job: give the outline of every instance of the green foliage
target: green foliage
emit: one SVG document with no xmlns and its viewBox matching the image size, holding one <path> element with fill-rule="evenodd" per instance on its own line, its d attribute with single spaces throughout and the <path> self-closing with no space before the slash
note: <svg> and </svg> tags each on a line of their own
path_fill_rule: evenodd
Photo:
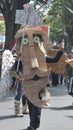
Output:
<svg viewBox="0 0 73 130">
<path fill-rule="evenodd" d="M 43 20 L 43 24 L 46 24 L 50 26 L 50 37 L 53 42 L 54 40 L 57 41 L 62 35 L 66 40 L 66 41 L 68 44 L 68 48 L 71 46 L 73 46 L 73 0 L 50 0 L 51 2 L 49 10 L 47 16 L 44 16 Z"/>
<path fill-rule="evenodd" d="M 1 23 L 0 24 L 0 33 L 4 31 L 5 31 L 5 26 L 3 22 Z"/>
<path fill-rule="evenodd" d="M 45 23 L 49 25 L 50 27 L 50 37 L 53 42 L 55 40 L 56 42 L 59 36 L 60 38 L 60 35 L 62 35 L 65 29 L 65 27 L 63 23 L 62 22 L 61 16 L 62 14 L 62 9 L 60 7 L 60 1 L 58 4 L 57 1 L 53 1 L 51 4 L 51 6 L 48 12 L 47 17 L 44 16 L 43 21 L 43 23 Z"/>
</svg>

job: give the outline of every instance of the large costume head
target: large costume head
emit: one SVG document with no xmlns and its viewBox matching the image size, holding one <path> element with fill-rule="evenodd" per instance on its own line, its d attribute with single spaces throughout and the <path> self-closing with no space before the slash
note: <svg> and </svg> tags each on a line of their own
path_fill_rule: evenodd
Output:
<svg viewBox="0 0 73 130">
<path fill-rule="evenodd" d="M 40 105 L 38 106 L 42 107 L 42 105 L 45 105 L 45 102 L 41 101 L 38 97 L 39 97 L 39 94 L 40 90 L 44 88 L 48 82 L 48 73 L 46 61 L 44 55 L 41 50 L 39 46 L 40 43 L 40 46 L 47 47 L 47 48 L 50 47 L 51 44 L 49 39 L 47 35 L 42 29 L 41 27 L 27 27 L 29 28 L 24 29 L 26 28 L 19 30 L 16 34 L 16 44 L 17 42 L 16 49 L 18 55 L 20 55 L 21 54 L 23 66 L 23 73 L 24 81 L 25 93 L 29 100 L 36 105 Z"/>
</svg>

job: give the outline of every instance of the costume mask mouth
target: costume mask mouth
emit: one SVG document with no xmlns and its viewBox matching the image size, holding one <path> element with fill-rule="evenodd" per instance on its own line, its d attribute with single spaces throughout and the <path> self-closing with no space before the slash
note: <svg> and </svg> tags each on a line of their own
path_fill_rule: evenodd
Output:
<svg viewBox="0 0 73 130">
<path fill-rule="evenodd" d="M 48 76 L 46 76 L 42 77 L 37 75 L 36 73 L 33 78 L 31 80 L 37 81 L 46 77 Z"/>
<path fill-rule="evenodd" d="M 41 79 L 43 77 L 41 77 L 36 74 L 35 74 L 33 78 L 30 80 L 32 80 L 36 81 Z"/>
</svg>

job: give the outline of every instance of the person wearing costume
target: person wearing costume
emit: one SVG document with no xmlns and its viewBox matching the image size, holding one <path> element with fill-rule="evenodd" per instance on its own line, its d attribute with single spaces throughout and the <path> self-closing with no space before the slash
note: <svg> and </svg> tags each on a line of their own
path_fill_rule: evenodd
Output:
<svg viewBox="0 0 73 130">
<path fill-rule="evenodd" d="M 48 95 L 47 97 L 43 97 L 43 99 L 45 98 L 48 100 L 42 100 L 42 98 L 41 96 L 41 100 L 38 95 L 43 95 L 42 93 L 45 92 L 45 88 L 48 81 L 48 72 L 47 65 L 45 61 L 45 54 L 47 54 L 43 51 L 45 50 L 44 46 L 50 46 L 50 41 L 48 37 L 44 31 L 43 31 L 41 27 L 30 27 L 32 26 L 28 27 L 18 30 L 15 36 L 16 40 L 16 53 L 20 56 L 22 57 L 23 69 L 23 75 L 24 81 L 23 81 L 25 93 L 26 96 L 28 101 L 29 112 L 30 122 L 28 128 L 24 129 L 25 130 L 35 130 L 40 127 L 41 110 L 44 105 L 45 108 L 50 99 L 50 93 L 48 92 L 47 91 Z M 61 56 L 57 59 L 59 60 Z M 43 94 L 46 95 L 45 93 Z M 41 94 L 40 92 L 41 91 Z"/>
<path fill-rule="evenodd" d="M 19 78 L 13 77 L 12 76 L 13 80 L 13 84 L 12 87 L 13 87 L 15 83 L 16 88 L 16 92 L 14 104 L 15 114 L 15 116 L 19 117 L 23 117 L 23 114 L 28 114 L 29 112 L 27 102 L 27 100 L 24 94 L 22 95 L 22 81 L 23 79 L 22 78 L 23 68 L 21 60 L 20 61 L 16 54 L 15 52 L 13 55 L 13 57 L 17 58 L 15 60 L 15 62 L 13 66 L 12 65 L 11 71 L 15 71 L 17 73 L 18 77 Z M 20 111 L 20 100 L 22 96 L 22 108 L 23 106 L 22 110 L 22 114 Z"/>
<path fill-rule="evenodd" d="M 46 59 L 46 63 L 54 63 L 58 62 L 62 55 L 63 55 L 64 49 L 64 40 L 63 38 L 60 44 L 59 49 L 55 57 L 49 57 L 49 56 L 45 54 Z"/>
<path fill-rule="evenodd" d="M 34 105 L 28 100 L 29 113 L 30 117 L 30 126 L 26 129 L 24 130 L 37 130 L 35 129 L 39 128 L 40 124 L 41 112 L 41 108 L 37 107 Z M 64 46 L 64 42 L 62 40 L 62 43 L 60 45 L 60 49 L 57 53 L 55 57 L 50 57 L 46 55 L 45 54 L 46 60 L 46 62 L 49 63 L 53 63 L 58 62 L 58 61 L 61 57 L 63 53 Z"/>
<path fill-rule="evenodd" d="M 56 55 L 54 56 L 56 57 L 51 57 L 51 58 L 47 56 L 46 57 L 46 62 L 49 63 L 57 63 L 63 54 L 64 50 L 64 39 L 63 39 L 60 44 L 59 49 Z M 59 75 L 57 73 L 53 72 L 52 73 L 52 84 L 53 86 L 57 86 L 59 83 Z"/>
<path fill-rule="evenodd" d="M 43 53 L 44 52 L 46 60 L 46 63 L 57 63 L 63 54 L 64 50 L 64 39 L 62 39 L 60 43 L 59 49 L 54 57 L 50 57 L 50 56 L 46 54 L 46 50 L 42 49 Z M 57 73 L 53 72 L 52 73 L 52 84 L 53 86 L 57 86 L 58 83 L 59 85 L 59 75 Z"/>
</svg>

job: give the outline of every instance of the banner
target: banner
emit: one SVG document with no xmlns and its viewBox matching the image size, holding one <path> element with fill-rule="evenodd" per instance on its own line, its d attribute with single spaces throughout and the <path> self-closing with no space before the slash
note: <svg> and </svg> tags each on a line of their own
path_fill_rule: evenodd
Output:
<svg viewBox="0 0 73 130">
<path fill-rule="evenodd" d="M 30 25 L 40 26 L 41 24 L 41 22 L 43 14 L 41 11 L 35 11 L 33 5 L 28 5 L 23 9 L 25 10 L 16 10 L 15 23 L 17 24 Z"/>
</svg>

